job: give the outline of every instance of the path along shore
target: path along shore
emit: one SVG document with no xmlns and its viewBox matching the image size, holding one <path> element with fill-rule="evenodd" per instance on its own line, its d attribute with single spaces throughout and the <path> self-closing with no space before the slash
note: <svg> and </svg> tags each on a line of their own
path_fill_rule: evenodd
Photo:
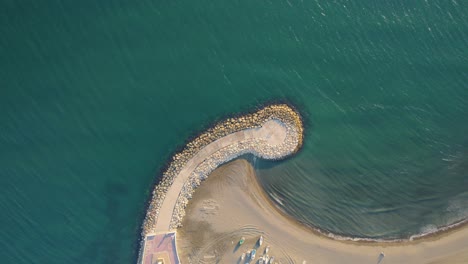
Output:
<svg viewBox="0 0 468 264">
<path fill-rule="evenodd" d="M 302 144 L 303 134 L 303 126 L 299 114 L 286 104 L 268 106 L 254 113 L 235 118 L 231 118 L 218 124 L 188 143 L 185 149 L 174 156 L 160 183 L 156 186 L 143 224 L 142 243 L 139 259 L 144 255 L 144 247 L 145 237 L 150 234 L 170 232 L 180 226 L 185 213 L 185 208 L 195 189 L 218 166 L 244 154 L 250 153 L 262 158 L 278 160 L 291 155 L 298 151 Z"/>
</svg>

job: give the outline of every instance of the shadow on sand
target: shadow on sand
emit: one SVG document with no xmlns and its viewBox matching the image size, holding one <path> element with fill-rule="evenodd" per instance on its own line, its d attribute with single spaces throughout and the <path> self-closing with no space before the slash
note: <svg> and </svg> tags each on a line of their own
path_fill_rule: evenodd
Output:
<svg viewBox="0 0 468 264">
<path fill-rule="evenodd" d="M 385 256 L 384 253 L 380 253 L 377 261 L 377 264 L 380 264 L 383 260 Z"/>
<path fill-rule="evenodd" d="M 238 242 L 235 247 L 234 246 L 233 253 L 234 253 L 240 248 L 241 244 Z"/>
</svg>

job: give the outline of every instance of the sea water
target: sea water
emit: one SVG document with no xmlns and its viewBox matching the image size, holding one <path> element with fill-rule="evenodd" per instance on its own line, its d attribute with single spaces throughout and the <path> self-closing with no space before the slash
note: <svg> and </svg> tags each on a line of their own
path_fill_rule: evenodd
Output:
<svg viewBox="0 0 468 264">
<path fill-rule="evenodd" d="M 297 156 L 282 162 L 255 161 L 257 174 L 266 191 L 277 200 L 280 208 L 305 224 L 336 236 L 372 239 L 401 239 L 433 231 L 468 217 L 468 90 L 467 86 L 468 6 L 465 1 L 291 1 L 91 1 L 2 1 L 0 12 L 0 256 L 2 263 L 130 263 L 136 260 L 140 227 L 153 186 L 166 161 L 189 138 L 223 117 L 249 110 L 270 100 L 284 100 L 295 104 L 303 115 L 306 127 L 305 145 Z"/>
</svg>

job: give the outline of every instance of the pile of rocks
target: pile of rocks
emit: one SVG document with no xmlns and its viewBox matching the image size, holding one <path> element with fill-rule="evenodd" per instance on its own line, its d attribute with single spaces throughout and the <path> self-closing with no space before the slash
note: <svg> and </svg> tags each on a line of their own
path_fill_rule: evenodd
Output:
<svg viewBox="0 0 468 264">
<path fill-rule="evenodd" d="M 159 211 L 169 188 L 172 184 L 175 178 L 187 162 L 200 150 L 214 141 L 232 133 L 242 130 L 261 127 L 266 122 L 273 119 L 277 121 L 286 128 L 286 138 L 282 144 L 274 146 L 269 145 L 265 140 L 257 139 L 242 141 L 228 146 L 216 152 L 199 165 L 193 172 L 179 195 L 173 214 L 171 221 L 171 228 L 175 228 L 179 226 L 185 213 L 185 206 L 192 195 L 194 190 L 216 167 L 241 155 L 248 153 L 267 159 L 281 159 L 293 154 L 302 146 L 303 138 L 303 130 L 302 121 L 298 113 L 289 106 L 284 104 L 278 105 L 270 105 L 254 113 L 235 118 L 230 118 L 216 125 L 200 135 L 186 145 L 182 151 L 174 155 L 172 161 L 164 173 L 161 181 L 154 189 L 152 198 L 143 225 L 143 229 L 142 236 L 154 232 Z"/>
</svg>

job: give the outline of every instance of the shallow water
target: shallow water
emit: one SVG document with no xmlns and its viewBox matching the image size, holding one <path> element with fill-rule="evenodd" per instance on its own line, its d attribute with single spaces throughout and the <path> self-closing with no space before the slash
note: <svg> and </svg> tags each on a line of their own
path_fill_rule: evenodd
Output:
<svg viewBox="0 0 468 264">
<path fill-rule="evenodd" d="M 305 223 L 345 236 L 389 239 L 407 237 L 468 217 L 468 94 L 467 83 L 468 5 L 462 1 L 434 1 L 411 3 L 392 1 L 377 4 L 373 1 L 254 2 L 208 1 L 163 3 L 151 1 L 132 3 L 117 1 L 107 5 L 94 1 L 65 1 L 51 0 L 40 4 L 35 1 L 5 1 L 0 9 L 0 190 L 0 248 L 0 259 L 5 263 L 129 263 L 135 260 L 139 229 L 153 181 L 166 160 L 187 138 L 222 117 L 250 109 L 265 101 L 281 99 L 295 103 L 304 115 L 307 128 L 305 146 L 297 157 L 278 163 L 256 161 L 259 177 L 268 192 L 281 201 L 285 210 Z"/>
</svg>

